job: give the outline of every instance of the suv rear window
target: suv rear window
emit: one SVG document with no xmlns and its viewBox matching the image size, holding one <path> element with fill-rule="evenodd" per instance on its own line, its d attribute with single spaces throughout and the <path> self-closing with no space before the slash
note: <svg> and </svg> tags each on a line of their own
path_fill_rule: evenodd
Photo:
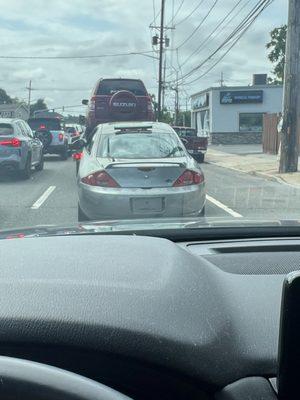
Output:
<svg viewBox="0 0 300 400">
<path fill-rule="evenodd" d="M 147 93 L 145 88 L 142 82 L 141 81 L 129 80 L 102 80 L 98 86 L 97 95 L 111 95 L 117 92 L 122 90 L 126 90 L 129 91 L 138 96 L 147 96 Z"/>
<path fill-rule="evenodd" d="M 0 136 L 12 135 L 14 132 L 13 126 L 10 124 L 4 123 L 0 123 Z"/>
<path fill-rule="evenodd" d="M 29 119 L 28 122 L 29 125 L 32 130 L 35 131 L 39 129 L 54 130 L 61 130 L 61 122 L 59 119 L 53 118 L 43 119 L 45 118 L 36 118 L 32 119 Z"/>
</svg>

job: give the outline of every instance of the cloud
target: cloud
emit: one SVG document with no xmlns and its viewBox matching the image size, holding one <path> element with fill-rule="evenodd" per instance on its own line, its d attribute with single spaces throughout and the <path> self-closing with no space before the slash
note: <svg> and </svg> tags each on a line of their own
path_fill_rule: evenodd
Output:
<svg viewBox="0 0 300 400">
<path fill-rule="evenodd" d="M 111 54 L 133 51 L 151 50 L 151 35 L 148 27 L 153 18 L 152 0 L 52 0 L 47 2 L 39 0 L 11 0 L 7 2 L 1 1 L 0 30 L 0 55 L 41 56 L 50 55 L 65 56 Z M 96 81 L 101 77 L 137 77 L 143 80 L 151 92 L 155 92 L 157 81 L 157 62 L 142 56 L 118 57 L 74 60 L 0 60 L 1 85 L 10 95 L 25 98 L 27 94 L 26 86 L 31 78 L 33 87 L 42 90 L 36 91 L 35 96 L 47 98 L 51 106 L 72 105 L 80 104 L 82 98 L 88 97 Z M 186 89 L 190 93 L 215 84 L 222 70 L 228 82 L 249 82 L 253 72 L 267 72 L 272 68 L 267 59 L 265 46 L 270 30 L 286 21 L 287 0 L 275 0 L 235 48 L 205 77 Z M 209 34 L 232 8 L 237 0 L 219 0 L 215 8 L 196 33 L 179 51 L 179 63 L 183 62 Z M 213 0 L 205 0 L 200 8 L 185 22 L 178 25 L 173 33 L 168 31 L 172 46 L 176 47 L 190 35 L 212 5 Z M 210 38 L 200 53 L 192 57 L 182 68 L 184 74 L 208 56 L 234 27 L 254 2 L 253 0 L 227 27 L 224 31 Z M 187 0 L 174 20 L 175 24 L 188 15 L 196 3 Z M 167 1 L 166 12 L 166 23 L 172 19 L 171 6 Z M 173 54 L 173 66 L 177 67 L 176 54 Z M 159 8 L 160 0 L 155 0 L 156 13 Z M 167 65 L 171 62 L 170 50 L 167 54 Z M 175 0 L 175 11 L 182 1 Z M 205 71 L 211 64 L 207 63 L 200 72 Z M 53 89 L 68 89 L 62 92 Z M 244 0 L 241 5 L 248 2 Z"/>
</svg>

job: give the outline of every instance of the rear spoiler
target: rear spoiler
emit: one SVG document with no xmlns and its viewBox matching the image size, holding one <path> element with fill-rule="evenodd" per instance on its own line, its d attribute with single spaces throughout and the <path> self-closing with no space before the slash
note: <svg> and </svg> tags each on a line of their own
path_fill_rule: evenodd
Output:
<svg viewBox="0 0 300 400">
<path fill-rule="evenodd" d="M 113 162 L 107 165 L 105 169 L 109 169 L 117 167 L 121 167 L 130 165 L 131 166 L 142 166 L 146 167 L 157 166 L 164 166 L 162 167 L 169 166 L 178 166 L 184 168 L 186 167 L 186 163 L 176 162 L 119 162 L 115 161 L 117 162 Z"/>
</svg>

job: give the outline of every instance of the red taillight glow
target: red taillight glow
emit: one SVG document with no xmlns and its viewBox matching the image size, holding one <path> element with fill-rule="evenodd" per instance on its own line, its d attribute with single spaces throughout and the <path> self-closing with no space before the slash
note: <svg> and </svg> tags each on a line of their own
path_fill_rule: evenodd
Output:
<svg viewBox="0 0 300 400">
<path fill-rule="evenodd" d="M 76 160 L 81 160 L 83 156 L 83 153 L 81 152 L 77 153 L 74 153 L 72 156 L 73 159 Z"/>
<path fill-rule="evenodd" d="M 63 141 L 64 137 L 64 134 L 63 133 L 59 133 L 58 137 L 59 141 Z"/>
<path fill-rule="evenodd" d="M 0 145 L 5 146 L 12 147 L 16 148 L 21 147 L 21 141 L 17 138 L 11 138 L 13 139 L 9 139 L 0 141 Z"/>
<path fill-rule="evenodd" d="M 6 237 L 6 239 L 20 239 L 25 238 L 25 234 L 21 233 L 16 233 L 18 234 L 13 234 Z"/>
<path fill-rule="evenodd" d="M 39 127 L 39 129 L 46 129 L 46 126 L 43 124 L 42 123 Z"/>
<path fill-rule="evenodd" d="M 204 178 L 203 174 L 193 171 L 189 170 L 185 170 L 182 175 L 177 179 L 173 185 L 175 187 L 185 186 L 192 185 L 200 184 L 200 183 L 204 182 Z"/>
<path fill-rule="evenodd" d="M 99 171 L 85 177 L 81 179 L 81 183 L 82 182 L 88 185 L 95 186 L 105 187 L 116 188 L 120 186 L 118 184 L 107 172 L 103 171 Z"/>
</svg>

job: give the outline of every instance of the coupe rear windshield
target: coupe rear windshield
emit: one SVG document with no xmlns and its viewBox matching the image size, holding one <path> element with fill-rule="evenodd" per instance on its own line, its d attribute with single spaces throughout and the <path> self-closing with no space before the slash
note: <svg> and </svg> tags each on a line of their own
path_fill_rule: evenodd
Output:
<svg viewBox="0 0 300 400">
<path fill-rule="evenodd" d="M 168 158 L 181 157 L 185 155 L 185 153 L 182 147 L 173 134 L 165 133 L 146 133 L 126 133 L 106 135 L 103 136 L 98 149 L 98 156 L 105 158 L 134 159 Z"/>
<path fill-rule="evenodd" d="M 146 96 L 147 94 L 146 90 L 142 82 L 137 80 L 138 81 L 132 80 L 104 80 L 100 82 L 97 92 L 97 95 L 111 95 L 119 91 L 124 90 L 129 91 L 138 96 Z"/>
<path fill-rule="evenodd" d="M 28 122 L 29 125 L 33 131 L 35 131 L 39 129 L 54 130 L 61 130 L 61 121 L 58 119 L 53 118 L 51 119 L 36 118 L 34 119 L 29 119 Z"/>
<path fill-rule="evenodd" d="M 0 123 L 0 136 L 12 135 L 14 133 L 13 126 L 10 124 L 4 123 Z"/>
</svg>

